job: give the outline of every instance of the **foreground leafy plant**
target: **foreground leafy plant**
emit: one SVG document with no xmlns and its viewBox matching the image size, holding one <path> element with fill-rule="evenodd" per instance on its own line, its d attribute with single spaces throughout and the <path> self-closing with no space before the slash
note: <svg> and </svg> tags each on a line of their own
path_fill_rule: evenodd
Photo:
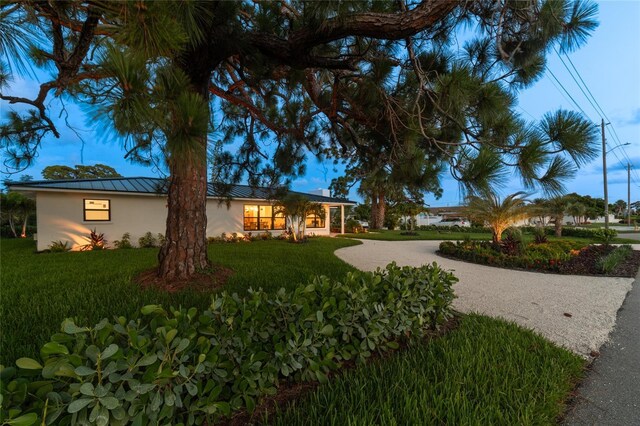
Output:
<svg viewBox="0 0 640 426">
<path fill-rule="evenodd" d="M 409 335 L 420 336 L 428 330 L 436 328 L 451 316 L 452 286 L 458 279 L 435 264 L 419 268 L 399 267 L 392 263 L 383 271 L 349 273 L 340 283 L 320 276 L 290 292 L 281 289 L 274 297 L 261 290 L 250 290 L 246 297 L 225 293 L 214 296 L 210 308 L 199 314 L 196 308 L 166 310 L 157 304 L 143 307 L 141 317 L 128 320 L 122 316 L 112 323 L 105 319 L 92 328 L 80 327 L 70 318 L 62 323 L 62 333 L 55 334 L 41 349 L 41 361 L 23 357 L 16 361 L 19 370 L 8 368 L 2 370 L 2 416 L 25 416 L 24 425 L 40 422 L 63 424 L 86 423 L 101 425 L 135 423 L 173 423 L 198 424 L 211 423 L 242 407 L 252 411 L 261 396 L 275 393 L 282 380 L 327 382 L 327 374 L 348 360 L 364 361 L 375 352 L 399 347 L 397 341 Z"/>
<path fill-rule="evenodd" d="M 603 273 L 608 274 L 612 272 L 620 263 L 626 259 L 632 254 L 633 248 L 629 245 L 623 245 L 615 248 L 612 252 L 605 256 L 600 258 L 597 262 L 597 269 Z"/>
</svg>

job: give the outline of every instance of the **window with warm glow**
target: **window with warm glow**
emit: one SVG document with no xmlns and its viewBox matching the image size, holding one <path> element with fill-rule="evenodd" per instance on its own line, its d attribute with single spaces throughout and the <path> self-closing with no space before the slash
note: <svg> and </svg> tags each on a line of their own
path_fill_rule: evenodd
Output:
<svg viewBox="0 0 640 426">
<path fill-rule="evenodd" d="M 325 226 L 325 218 L 314 213 L 312 213 L 306 216 L 306 228 L 324 228 Z"/>
<path fill-rule="evenodd" d="M 110 221 L 110 200 L 98 199 L 84 199 L 84 221 Z"/>
<path fill-rule="evenodd" d="M 267 230 L 284 230 L 286 226 L 286 221 L 284 215 L 281 213 L 274 212 L 273 206 L 265 205 L 244 205 L 244 231 Z"/>
</svg>

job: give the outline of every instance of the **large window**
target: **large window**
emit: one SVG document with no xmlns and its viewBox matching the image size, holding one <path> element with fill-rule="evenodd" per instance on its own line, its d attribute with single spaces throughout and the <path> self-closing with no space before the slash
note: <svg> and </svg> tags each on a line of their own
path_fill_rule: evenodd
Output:
<svg viewBox="0 0 640 426">
<path fill-rule="evenodd" d="M 274 213 L 273 206 L 259 205 L 244 205 L 244 231 L 265 230 L 284 230 L 286 226 L 286 221 L 285 216 L 281 213 Z"/>
<path fill-rule="evenodd" d="M 110 221 L 110 200 L 100 199 L 84 199 L 84 221 Z"/>
<path fill-rule="evenodd" d="M 324 228 L 325 226 L 325 218 L 314 213 L 311 213 L 307 215 L 306 220 L 306 228 Z"/>
</svg>

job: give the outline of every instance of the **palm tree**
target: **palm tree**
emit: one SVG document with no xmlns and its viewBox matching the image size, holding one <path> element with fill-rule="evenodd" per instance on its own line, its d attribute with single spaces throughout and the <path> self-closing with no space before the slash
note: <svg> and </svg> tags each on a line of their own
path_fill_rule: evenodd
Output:
<svg viewBox="0 0 640 426">
<path fill-rule="evenodd" d="M 520 191 L 509 195 L 501 201 L 498 195 L 488 190 L 484 190 L 478 195 L 470 195 L 467 200 L 466 213 L 472 220 L 486 223 L 491 227 L 493 234 L 492 238 L 494 243 L 500 243 L 502 232 L 517 221 L 526 218 L 529 214 L 526 203 L 526 193 Z"/>
<path fill-rule="evenodd" d="M 567 213 L 572 216 L 576 225 L 579 225 L 582 221 L 582 219 L 585 214 L 587 210 L 586 206 L 579 202 L 575 202 L 567 205 Z"/>
<path fill-rule="evenodd" d="M 315 215 L 322 218 L 326 217 L 324 208 L 320 203 L 312 202 L 304 195 L 292 193 L 285 196 L 276 202 L 274 206 L 274 214 L 282 214 L 287 218 L 287 222 L 290 224 L 292 237 L 294 241 L 303 240 L 305 236 L 306 228 L 306 218 L 310 215 Z"/>
<path fill-rule="evenodd" d="M 544 208 L 546 213 L 551 217 L 555 224 L 555 236 L 559 238 L 562 234 L 562 222 L 569 203 L 568 199 L 564 196 L 556 196 L 545 201 Z"/>
</svg>

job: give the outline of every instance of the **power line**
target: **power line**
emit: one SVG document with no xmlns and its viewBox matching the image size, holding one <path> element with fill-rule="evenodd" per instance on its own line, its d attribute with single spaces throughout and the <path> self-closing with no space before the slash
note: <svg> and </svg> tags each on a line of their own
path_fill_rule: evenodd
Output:
<svg viewBox="0 0 640 426">
<path fill-rule="evenodd" d="M 582 112 L 584 116 L 588 118 L 591 121 L 593 121 L 589 115 L 584 111 L 571 95 L 557 78 L 553 72 L 548 68 L 550 67 L 546 67 L 547 70 L 562 89 L 571 100 L 574 106 Z"/>
<path fill-rule="evenodd" d="M 577 81 L 573 73 L 569 68 L 558 51 L 554 47 L 554 51 L 574 81 L 585 97 L 600 117 L 610 123 L 611 127 L 607 129 L 612 139 L 616 141 L 619 145 L 623 144 L 617 133 L 613 124 L 602 108 L 584 80 L 575 65 L 567 54 L 564 55 L 582 84 L 582 85 Z M 622 149 L 623 155 L 628 164 L 631 164 L 631 160 L 624 146 Z M 634 167 L 633 171 L 635 179 L 640 179 L 638 173 Z"/>
</svg>

